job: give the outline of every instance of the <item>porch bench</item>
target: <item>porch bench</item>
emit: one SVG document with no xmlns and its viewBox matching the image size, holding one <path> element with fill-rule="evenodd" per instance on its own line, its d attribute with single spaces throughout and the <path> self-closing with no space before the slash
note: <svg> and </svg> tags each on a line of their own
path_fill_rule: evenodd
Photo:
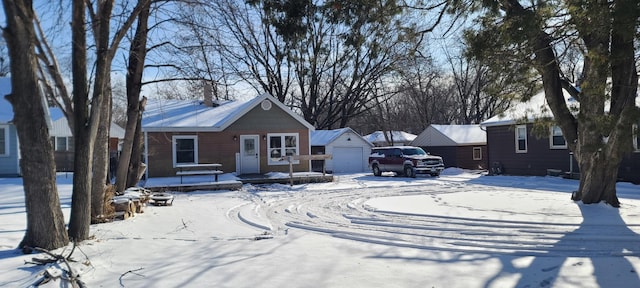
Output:
<svg viewBox="0 0 640 288">
<path fill-rule="evenodd" d="M 175 175 L 180 176 L 181 182 L 182 185 L 183 181 L 182 177 L 184 176 L 205 175 L 214 175 L 214 178 L 215 182 L 218 182 L 218 175 L 223 174 L 224 172 L 220 170 L 186 170 L 182 171 L 177 171 Z"/>
</svg>

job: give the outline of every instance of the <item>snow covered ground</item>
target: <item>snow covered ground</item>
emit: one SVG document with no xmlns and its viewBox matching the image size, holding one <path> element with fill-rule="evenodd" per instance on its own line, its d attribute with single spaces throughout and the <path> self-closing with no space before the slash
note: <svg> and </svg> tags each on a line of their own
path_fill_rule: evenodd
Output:
<svg viewBox="0 0 640 288">
<path fill-rule="evenodd" d="M 486 176 L 470 171 L 447 169 L 440 178 L 374 177 L 370 174 L 336 175 L 335 182 L 300 185 L 246 185 L 240 191 L 201 191 L 177 194 L 172 206 L 163 207 L 147 206 L 144 213 L 127 220 L 91 226 L 94 239 L 83 242 L 73 257 L 84 262 L 81 279 L 90 287 L 607 287 L 640 287 L 640 186 L 624 183 L 617 184 L 623 208 L 617 209 L 602 204 L 585 205 L 570 200 L 571 192 L 577 189 L 578 181 L 551 177 Z M 22 255 L 15 248 L 24 234 L 25 218 L 21 179 L 0 179 L 0 287 L 25 287 L 38 278 L 42 267 L 25 264 L 34 255 Z M 71 177 L 60 173 L 59 186 L 63 210 L 68 218 L 71 198 Z"/>
</svg>

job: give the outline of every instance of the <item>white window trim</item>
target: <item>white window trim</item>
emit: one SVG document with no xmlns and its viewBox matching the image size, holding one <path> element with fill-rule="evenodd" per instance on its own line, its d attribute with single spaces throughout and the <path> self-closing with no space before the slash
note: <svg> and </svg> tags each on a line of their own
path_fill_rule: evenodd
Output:
<svg viewBox="0 0 640 288">
<path fill-rule="evenodd" d="M 171 142 L 172 148 L 173 166 L 174 168 L 178 166 L 177 160 L 176 149 L 176 140 L 181 139 L 192 139 L 194 142 L 194 162 L 192 163 L 180 163 L 183 164 L 198 164 L 198 139 L 197 135 L 173 135 L 172 138 L 172 144 Z"/>
<path fill-rule="evenodd" d="M 290 163 L 286 160 L 282 161 L 276 161 L 272 160 L 271 156 L 271 149 L 270 142 L 271 144 L 270 138 L 278 136 L 282 138 L 283 145 L 285 144 L 284 137 L 289 136 L 296 136 L 296 155 L 300 155 L 300 138 L 299 133 L 267 133 L 267 156 L 268 162 L 267 160 L 268 165 L 287 165 Z M 291 164 L 299 164 L 299 160 L 294 160 Z M 280 148 L 282 149 L 286 149 L 286 145 Z M 283 153 L 280 155 L 285 155 L 285 151 L 280 151 Z"/>
<path fill-rule="evenodd" d="M 518 153 L 527 153 L 528 149 L 527 129 L 526 125 L 517 125 L 515 129 L 515 152 Z M 524 150 L 520 150 L 519 147 L 519 132 L 518 134 L 519 129 L 524 129 L 524 136 L 525 148 Z"/>
<path fill-rule="evenodd" d="M 482 160 L 482 147 L 473 147 L 473 151 L 472 154 L 473 160 Z M 478 157 L 476 157 L 476 151 L 479 151 L 478 155 L 480 156 Z"/>
<path fill-rule="evenodd" d="M 560 132 L 564 140 L 565 145 L 554 145 L 553 140 L 554 135 L 553 133 L 554 127 L 558 127 L 558 128 L 560 127 L 556 125 L 552 125 L 550 128 L 550 135 L 549 137 L 550 149 L 565 149 L 568 147 L 567 144 L 566 139 L 564 139 L 564 136 L 562 130 L 560 130 Z"/>
<path fill-rule="evenodd" d="M 0 128 L 4 129 L 4 140 L 5 138 L 4 149 L 5 153 L 4 154 L 0 154 L 0 157 L 6 157 L 11 155 L 9 142 L 10 144 L 9 133 L 10 127 L 7 125 L 0 125 Z"/>
</svg>

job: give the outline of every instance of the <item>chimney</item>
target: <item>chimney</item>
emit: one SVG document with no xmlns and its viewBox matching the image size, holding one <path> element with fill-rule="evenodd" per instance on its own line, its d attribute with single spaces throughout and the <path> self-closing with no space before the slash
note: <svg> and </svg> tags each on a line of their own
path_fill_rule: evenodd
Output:
<svg viewBox="0 0 640 288">
<path fill-rule="evenodd" d="M 213 106 L 212 97 L 212 86 L 210 82 L 209 81 L 205 81 L 204 90 L 204 105 L 208 107 L 212 107 Z"/>
</svg>

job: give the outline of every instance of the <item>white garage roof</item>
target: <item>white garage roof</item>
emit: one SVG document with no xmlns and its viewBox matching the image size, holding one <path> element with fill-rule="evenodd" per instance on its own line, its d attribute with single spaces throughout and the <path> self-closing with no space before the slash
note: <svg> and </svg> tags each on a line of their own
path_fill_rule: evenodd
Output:
<svg viewBox="0 0 640 288">
<path fill-rule="evenodd" d="M 416 137 L 411 144 L 415 146 L 447 146 L 470 145 L 486 145 L 486 132 L 478 125 L 444 125 L 432 124 Z"/>
<path fill-rule="evenodd" d="M 348 127 L 344 128 L 331 130 L 316 130 L 311 132 L 311 146 L 326 146 L 337 139 L 342 135 L 346 133 L 351 133 L 360 138 L 365 142 L 371 146 L 374 146 L 372 144 L 362 137 L 352 129 Z"/>
</svg>

